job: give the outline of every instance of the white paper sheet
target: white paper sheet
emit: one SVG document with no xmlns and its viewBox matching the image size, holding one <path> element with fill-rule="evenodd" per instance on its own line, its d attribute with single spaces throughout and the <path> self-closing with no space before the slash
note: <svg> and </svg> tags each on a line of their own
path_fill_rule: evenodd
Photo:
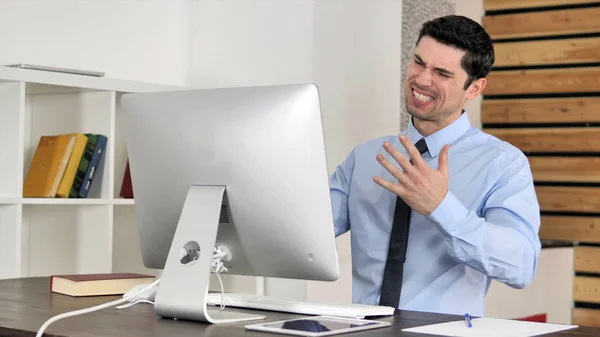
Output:
<svg viewBox="0 0 600 337">
<path fill-rule="evenodd" d="M 483 336 L 490 337 L 524 337 L 537 336 L 553 332 L 570 329 L 578 327 L 577 325 L 566 325 L 521 321 L 504 319 L 484 318 L 476 318 L 472 320 L 472 326 L 470 329 L 463 320 L 404 329 L 401 331 L 456 337 L 479 337 Z"/>
</svg>

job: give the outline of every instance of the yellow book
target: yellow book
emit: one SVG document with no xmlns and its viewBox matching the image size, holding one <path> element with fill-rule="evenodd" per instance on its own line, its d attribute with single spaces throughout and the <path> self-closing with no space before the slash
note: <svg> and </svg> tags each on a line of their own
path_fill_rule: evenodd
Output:
<svg viewBox="0 0 600 337">
<path fill-rule="evenodd" d="M 23 191 L 23 197 L 55 197 L 56 191 L 61 180 L 75 144 L 76 137 L 73 135 L 48 135 L 41 137 L 36 150 L 24 182 Z"/>
<path fill-rule="evenodd" d="M 56 192 L 56 197 L 61 198 L 68 198 L 72 186 L 84 151 L 86 147 L 88 141 L 88 137 L 81 133 L 73 133 L 72 135 L 76 137 L 75 145 L 74 145 L 72 153 L 65 169 L 63 176 Z"/>
</svg>

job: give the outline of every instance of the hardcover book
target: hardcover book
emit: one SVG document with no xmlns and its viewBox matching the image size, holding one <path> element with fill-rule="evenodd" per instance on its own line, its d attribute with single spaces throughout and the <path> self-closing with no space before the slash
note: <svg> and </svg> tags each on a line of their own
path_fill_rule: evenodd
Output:
<svg viewBox="0 0 600 337">
<path fill-rule="evenodd" d="M 50 287 L 52 292 L 76 297 L 85 296 L 118 295 L 122 295 L 132 288 L 137 285 L 154 282 L 154 276 L 132 273 L 105 273 L 103 274 L 81 274 L 55 275 L 51 276 Z"/>
<path fill-rule="evenodd" d="M 62 179 L 56 192 L 56 197 L 61 198 L 68 198 L 72 186 L 82 157 L 86 146 L 88 141 L 88 137 L 81 133 L 75 133 L 71 135 L 76 136 L 76 141 L 71 155 L 63 175 Z"/>
<path fill-rule="evenodd" d="M 86 174 L 84 175 L 79 188 L 78 193 L 78 198 L 87 198 L 92 184 L 99 168 L 101 160 L 104 156 L 105 151 L 107 143 L 107 137 L 103 135 L 99 134 L 91 135 L 93 134 L 86 134 L 88 138 L 92 137 L 96 138 L 95 150 L 89 162 Z"/>
<path fill-rule="evenodd" d="M 23 188 L 23 197 L 36 197 L 53 198 L 56 194 L 76 142 L 76 137 L 73 135 L 46 135 L 41 137 L 24 181 Z"/>
<path fill-rule="evenodd" d="M 120 192 L 120 197 L 125 198 L 134 198 L 130 170 L 129 161 L 127 161 L 122 184 Z"/>
</svg>

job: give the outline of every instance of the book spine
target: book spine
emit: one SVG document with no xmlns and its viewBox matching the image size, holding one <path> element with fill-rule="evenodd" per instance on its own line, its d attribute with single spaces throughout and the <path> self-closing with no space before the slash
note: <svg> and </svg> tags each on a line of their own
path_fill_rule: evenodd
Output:
<svg viewBox="0 0 600 337">
<path fill-rule="evenodd" d="M 59 166 L 57 174 L 54 179 L 54 184 L 53 182 L 51 197 L 55 197 L 60 183 L 67 167 L 68 162 L 72 153 L 76 140 L 76 136 L 69 136 L 70 140 L 65 151 Z"/>
<path fill-rule="evenodd" d="M 74 181 L 75 176 L 88 141 L 88 138 L 84 134 L 78 133 L 71 134 L 76 137 L 75 145 L 72 152 L 61 180 L 56 193 L 56 197 L 61 198 L 68 198 Z"/>
<path fill-rule="evenodd" d="M 91 185 L 95 177 L 101 160 L 104 154 L 107 142 L 107 137 L 98 134 L 97 136 L 96 134 L 97 140 L 95 151 L 90 161 L 86 174 L 83 179 L 82 184 L 78 192 L 79 198 L 87 198 Z"/>
<path fill-rule="evenodd" d="M 96 135 L 90 134 L 84 134 L 88 137 L 88 141 L 79 165 L 69 194 L 69 198 L 77 198 L 79 195 L 79 191 L 83 183 L 84 179 L 86 175 L 91 161 L 95 152 L 96 146 L 98 140 Z"/>
<path fill-rule="evenodd" d="M 120 197 L 125 198 L 134 198 L 130 171 L 130 167 L 129 160 L 127 160 L 126 167 L 120 192 Z"/>
</svg>

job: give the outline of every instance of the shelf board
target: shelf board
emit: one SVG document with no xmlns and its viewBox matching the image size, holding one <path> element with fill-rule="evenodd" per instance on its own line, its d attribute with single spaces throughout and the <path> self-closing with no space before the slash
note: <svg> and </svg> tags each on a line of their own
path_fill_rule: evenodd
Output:
<svg viewBox="0 0 600 337">
<path fill-rule="evenodd" d="M 0 205 L 7 205 L 16 204 L 20 203 L 20 199 L 18 198 L 4 197 L 0 197 Z"/>
<path fill-rule="evenodd" d="M 110 200 L 101 198 L 22 198 L 21 203 L 25 205 L 106 205 L 110 204 Z"/>
<path fill-rule="evenodd" d="M 119 199 L 91 198 L 18 198 L 0 197 L 0 205 L 5 204 L 13 204 L 36 205 L 111 205 L 109 204 L 118 205 L 135 205 L 134 199 Z"/>
<path fill-rule="evenodd" d="M 0 83 L 17 82 L 27 82 L 28 93 L 37 94 L 95 91 L 139 92 L 171 91 L 185 89 L 185 87 L 172 85 L 164 85 L 160 84 L 139 82 L 135 83 L 128 81 L 104 77 L 96 77 L 37 70 L 23 69 L 0 66 Z"/>
<path fill-rule="evenodd" d="M 116 205 L 135 205 L 135 203 L 134 199 L 130 199 L 116 198 L 117 199 L 113 199 L 113 204 Z"/>
</svg>

